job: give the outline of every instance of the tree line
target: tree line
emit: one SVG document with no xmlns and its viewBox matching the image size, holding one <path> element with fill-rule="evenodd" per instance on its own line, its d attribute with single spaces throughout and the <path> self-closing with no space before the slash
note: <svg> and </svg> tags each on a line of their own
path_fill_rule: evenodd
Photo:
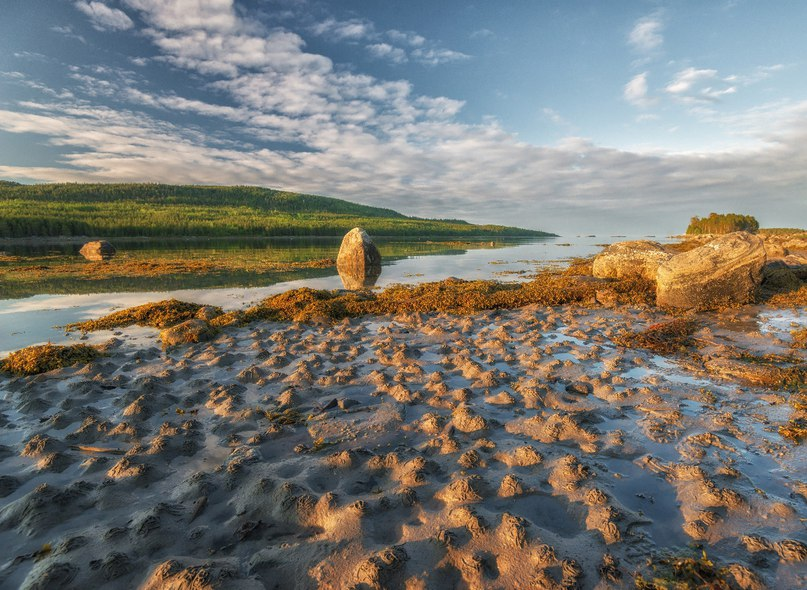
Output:
<svg viewBox="0 0 807 590">
<path fill-rule="evenodd" d="M 131 184 L 51 184 L 47 185 L 0 185 L 0 237 L 13 238 L 41 236 L 166 237 L 189 236 L 338 236 L 358 225 L 375 235 L 402 236 L 533 236 L 552 235 L 544 232 L 494 225 L 474 225 L 458 220 L 435 220 L 407 217 L 391 210 L 360 205 L 337 199 L 276 191 L 254 187 L 208 187 Z"/>
<path fill-rule="evenodd" d="M 754 233 L 759 230 L 759 222 L 752 216 L 732 213 L 724 214 L 720 214 L 713 212 L 707 217 L 701 218 L 696 216 L 692 217 L 689 225 L 686 231 L 687 234 L 722 234 L 737 231 L 746 231 Z"/>
</svg>

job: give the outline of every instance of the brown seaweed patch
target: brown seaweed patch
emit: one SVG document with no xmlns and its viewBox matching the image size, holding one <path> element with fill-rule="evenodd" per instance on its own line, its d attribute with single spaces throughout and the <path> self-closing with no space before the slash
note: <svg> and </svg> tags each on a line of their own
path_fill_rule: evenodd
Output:
<svg viewBox="0 0 807 590">
<path fill-rule="evenodd" d="M 807 438 L 807 420 L 804 416 L 799 416 L 788 421 L 786 424 L 779 426 L 778 431 L 781 436 L 797 444 L 799 444 Z"/>
<path fill-rule="evenodd" d="M 100 351 L 94 347 L 82 344 L 63 346 L 47 344 L 28 347 L 14 352 L 0 362 L 0 370 L 18 375 L 34 375 L 69 366 L 88 363 L 103 355 Z"/>
<path fill-rule="evenodd" d="M 703 549 L 699 556 L 685 555 L 670 555 L 648 560 L 648 568 L 652 574 L 652 579 L 647 579 L 640 573 L 635 576 L 635 587 L 639 590 L 659 590 L 701 588 L 708 588 L 712 590 L 729 590 L 733 587 L 728 582 L 730 573 L 727 567 L 720 567 L 711 560 Z"/>
<path fill-rule="evenodd" d="M 400 313 L 427 313 L 444 312 L 462 314 L 495 309 L 511 309 L 533 304 L 546 305 L 559 305 L 571 303 L 586 303 L 594 301 L 597 283 L 588 278 L 547 271 L 539 274 L 533 281 L 522 283 L 505 283 L 484 280 L 468 281 L 452 278 L 441 281 L 414 285 L 394 285 L 381 292 L 349 293 L 301 288 L 270 297 L 244 312 L 243 320 L 305 321 L 321 318 L 335 320 L 366 315 Z M 625 280 L 608 283 L 625 303 L 648 304 L 652 302 L 653 288 L 648 281 Z"/>
<path fill-rule="evenodd" d="M 762 303 L 777 307 L 794 308 L 807 306 L 807 284 L 802 284 L 801 288 L 776 293 L 767 298 L 763 298 Z"/>
<path fill-rule="evenodd" d="M 791 334 L 792 340 L 791 347 L 796 348 L 807 349 L 807 328 L 801 328 L 803 329 L 792 331 Z"/>
<path fill-rule="evenodd" d="M 646 348 L 658 353 L 667 354 L 682 352 L 695 343 L 692 337 L 699 327 L 697 322 L 686 319 L 678 318 L 670 321 L 657 323 L 650 326 L 642 332 L 626 332 L 614 339 L 618 345 L 631 348 Z"/>
<path fill-rule="evenodd" d="M 136 325 L 160 328 L 166 328 L 194 318 L 203 307 L 207 314 L 210 310 L 210 306 L 205 306 L 194 303 L 181 301 L 174 299 L 170 299 L 154 303 L 150 303 L 118 311 L 98 319 L 68 324 L 64 329 L 69 330 L 91 331 Z M 220 308 L 213 308 L 219 314 L 223 313 Z"/>
</svg>

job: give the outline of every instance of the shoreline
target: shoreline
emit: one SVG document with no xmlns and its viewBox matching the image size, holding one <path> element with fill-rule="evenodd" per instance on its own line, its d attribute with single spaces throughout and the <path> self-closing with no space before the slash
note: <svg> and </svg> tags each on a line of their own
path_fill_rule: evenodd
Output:
<svg viewBox="0 0 807 590">
<path fill-rule="evenodd" d="M 157 242 L 201 242 L 222 240 L 251 241 L 303 241 L 307 240 L 318 241 L 342 240 L 343 235 L 299 235 L 277 236 L 240 235 L 220 236 L 177 236 L 171 237 L 153 236 L 103 236 L 99 235 L 89 236 L 34 236 L 23 238 L 0 237 L 0 244 L 15 245 L 35 245 L 82 244 L 90 241 L 103 240 L 114 242 L 138 243 Z M 546 235 L 510 235 L 488 234 L 451 235 L 425 234 L 404 235 L 396 234 L 390 235 L 378 234 L 373 236 L 377 239 L 387 241 L 401 240 L 408 241 L 423 241 L 434 240 L 440 243 L 449 243 L 462 242 L 472 244 L 477 243 L 531 240 L 541 241 L 564 236 L 545 232 Z"/>
</svg>

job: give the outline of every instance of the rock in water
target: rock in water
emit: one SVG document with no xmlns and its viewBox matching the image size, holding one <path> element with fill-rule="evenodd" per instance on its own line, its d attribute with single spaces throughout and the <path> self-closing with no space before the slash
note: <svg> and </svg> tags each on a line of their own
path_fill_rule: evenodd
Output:
<svg viewBox="0 0 807 590">
<path fill-rule="evenodd" d="M 614 278 L 619 279 L 631 276 L 639 276 L 651 280 L 656 280 L 656 272 L 660 264 L 670 259 L 672 255 L 664 250 L 662 246 L 656 242 L 650 241 L 629 241 L 611 244 L 604 251 L 597 255 L 593 263 L 593 275 L 598 278 Z"/>
<path fill-rule="evenodd" d="M 85 244 L 83 246 L 80 250 L 80 254 L 89 261 L 98 261 L 111 259 L 115 255 L 116 251 L 115 247 L 107 241 L 93 241 Z"/>
<path fill-rule="evenodd" d="M 373 285 L 381 273 L 381 258 L 380 253 L 365 230 L 358 228 L 353 228 L 343 238 L 337 258 L 337 269 L 346 289 L 359 289 L 368 287 Z"/>
<path fill-rule="evenodd" d="M 166 347 L 184 344 L 196 343 L 211 340 L 217 333 L 216 329 L 203 320 L 199 319 L 191 319 L 164 330 L 160 334 L 160 339 Z"/>
<path fill-rule="evenodd" d="M 763 241 L 758 237 L 746 232 L 733 232 L 719 237 L 697 248 L 674 256 L 659 266 L 657 274 L 657 305 L 671 307 L 695 309 L 712 309 L 727 305 L 744 304 L 752 301 L 756 290 L 760 285 L 766 257 Z"/>
</svg>

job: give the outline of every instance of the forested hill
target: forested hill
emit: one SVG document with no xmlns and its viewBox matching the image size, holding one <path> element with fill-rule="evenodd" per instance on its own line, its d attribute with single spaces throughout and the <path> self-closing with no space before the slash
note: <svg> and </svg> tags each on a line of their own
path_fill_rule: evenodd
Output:
<svg viewBox="0 0 807 590">
<path fill-rule="evenodd" d="M 339 199 L 247 186 L 179 186 L 159 184 L 45 184 L 24 185 L 0 180 L 0 237 L 17 238 L 40 236 L 93 236 L 116 237 L 157 236 L 298 236 L 337 236 L 358 225 L 375 235 L 404 236 L 548 236 L 553 234 L 537 231 L 494 225 L 474 225 L 458 220 L 436 220 L 407 217 L 393 210 L 362 205 Z"/>
</svg>

